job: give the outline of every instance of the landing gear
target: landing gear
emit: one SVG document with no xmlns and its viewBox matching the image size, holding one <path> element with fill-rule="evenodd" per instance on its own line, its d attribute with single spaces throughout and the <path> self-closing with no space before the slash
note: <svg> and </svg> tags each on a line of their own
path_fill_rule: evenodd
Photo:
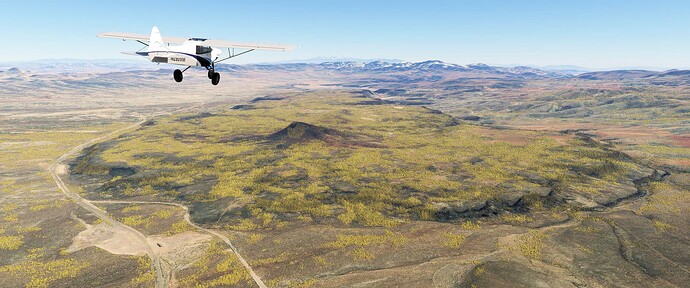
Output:
<svg viewBox="0 0 690 288">
<path fill-rule="evenodd" d="M 211 83 L 214 85 L 218 85 L 220 81 L 220 74 L 215 72 L 214 72 L 211 79 Z"/>
<path fill-rule="evenodd" d="M 216 72 L 215 71 L 214 63 L 211 63 L 211 67 L 207 66 L 208 71 L 207 75 L 210 80 L 211 78 L 211 83 L 214 85 L 218 85 L 220 81 L 220 74 Z"/>
<path fill-rule="evenodd" d="M 220 81 L 220 74 L 214 71 L 213 67 L 207 67 L 208 71 L 207 75 L 213 85 L 218 85 Z M 190 68 L 191 66 L 183 70 L 175 70 L 173 74 L 174 78 L 175 81 L 179 83 L 183 80 L 183 74 L 186 70 Z"/>
<path fill-rule="evenodd" d="M 181 70 L 177 69 L 176 69 L 173 74 L 174 78 L 175 81 L 179 83 L 180 82 L 183 80 L 183 74 Z"/>
</svg>

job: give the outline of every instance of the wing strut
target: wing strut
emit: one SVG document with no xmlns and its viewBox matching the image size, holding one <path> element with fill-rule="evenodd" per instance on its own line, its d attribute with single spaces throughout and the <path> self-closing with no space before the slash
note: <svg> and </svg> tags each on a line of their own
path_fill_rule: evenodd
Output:
<svg viewBox="0 0 690 288">
<path fill-rule="evenodd" d="M 256 49 L 251 49 L 235 54 L 235 48 L 228 48 L 228 52 L 230 56 L 220 60 L 214 61 L 214 63 L 219 63 L 227 60 L 241 55 L 246 54 L 255 50 Z"/>
</svg>

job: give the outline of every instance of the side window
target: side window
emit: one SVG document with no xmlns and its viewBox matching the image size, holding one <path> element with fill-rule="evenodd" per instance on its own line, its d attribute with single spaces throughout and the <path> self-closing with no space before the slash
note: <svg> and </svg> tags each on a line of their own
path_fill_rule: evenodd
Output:
<svg viewBox="0 0 690 288">
<path fill-rule="evenodd" d="M 212 49 L 211 47 L 207 46 L 196 46 L 196 54 L 204 54 L 211 53 Z"/>
</svg>

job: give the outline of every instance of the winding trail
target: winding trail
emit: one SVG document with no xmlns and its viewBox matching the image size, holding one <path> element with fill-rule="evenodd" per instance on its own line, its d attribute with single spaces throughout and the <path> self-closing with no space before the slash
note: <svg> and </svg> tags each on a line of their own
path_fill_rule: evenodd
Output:
<svg viewBox="0 0 690 288">
<path fill-rule="evenodd" d="M 200 104 L 175 110 L 170 112 L 163 112 L 155 114 L 149 117 L 141 118 L 139 122 L 106 134 L 74 147 L 54 161 L 48 168 L 50 174 L 52 178 L 61 192 L 75 203 L 90 212 L 109 225 L 119 228 L 130 233 L 136 239 L 146 244 L 148 256 L 152 259 L 155 276 L 155 287 L 160 288 L 165 288 L 171 285 L 168 281 L 166 274 L 172 275 L 171 271 L 164 271 L 162 264 L 162 260 L 149 241 L 146 236 L 139 231 L 116 220 L 109 216 L 107 212 L 94 205 L 94 203 L 111 203 L 156 204 L 175 206 L 185 210 L 184 220 L 196 228 L 221 239 L 228 245 L 248 272 L 256 284 L 261 288 L 267 287 L 260 278 L 253 270 L 246 260 L 240 255 L 237 249 L 226 236 L 214 231 L 199 226 L 191 221 L 189 212 L 187 207 L 176 203 L 160 202 L 114 201 L 90 201 L 85 199 L 78 194 L 71 191 L 60 176 L 61 172 L 60 167 L 67 159 L 76 155 L 89 146 L 101 141 L 113 138 L 126 131 L 135 129 L 140 127 L 147 121 L 152 118 L 193 109 L 204 106 L 203 100 Z"/>
<path fill-rule="evenodd" d="M 146 244 L 148 256 L 152 259 L 156 282 L 155 287 L 160 288 L 169 287 L 162 267 L 160 258 L 147 239 L 141 232 L 110 217 L 107 213 L 79 195 L 69 190 L 60 176 L 59 166 L 70 157 L 74 156 L 85 148 L 95 143 L 109 138 L 131 129 L 135 129 L 145 123 L 146 119 L 124 128 L 122 128 L 74 147 L 66 153 L 60 156 L 49 168 L 51 176 L 62 193 L 83 208 L 92 213 L 104 222 L 111 226 L 120 228 L 131 233 L 138 240 Z"/>
<path fill-rule="evenodd" d="M 153 204 L 173 206 L 181 208 L 185 211 L 184 220 L 189 224 L 197 229 L 217 237 L 224 241 L 231 249 L 250 275 L 254 281 L 259 287 L 264 288 L 268 287 L 263 283 L 260 277 L 256 274 L 248 263 L 241 255 L 237 249 L 226 236 L 222 234 L 212 230 L 204 228 L 198 225 L 191 221 L 189 212 L 188 207 L 177 203 L 167 202 L 145 201 L 129 201 L 107 200 L 100 201 L 90 201 L 91 203 L 106 204 L 128 204 L 149 205 Z"/>
</svg>

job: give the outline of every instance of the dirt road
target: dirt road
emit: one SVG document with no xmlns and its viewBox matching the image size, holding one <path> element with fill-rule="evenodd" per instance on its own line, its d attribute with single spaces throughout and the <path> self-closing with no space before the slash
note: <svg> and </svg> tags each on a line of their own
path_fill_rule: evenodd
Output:
<svg viewBox="0 0 690 288">
<path fill-rule="evenodd" d="M 153 202 L 141 201 L 126 201 L 106 200 L 104 201 L 90 201 L 91 203 L 108 204 L 136 204 L 140 205 L 153 204 L 173 206 L 181 208 L 185 211 L 184 220 L 189 224 L 197 229 L 217 237 L 224 241 L 231 249 L 250 275 L 254 281 L 259 287 L 264 288 L 268 287 L 263 283 L 260 277 L 256 274 L 248 263 L 241 255 L 236 248 L 226 236 L 222 234 L 215 231 L 204 228 L 196 224 L 190 220 L 190 216 L 188 208 L 185 206 L 177 203 L 165 202 L 159 202 L 151 201 Z"/>
</svg>

